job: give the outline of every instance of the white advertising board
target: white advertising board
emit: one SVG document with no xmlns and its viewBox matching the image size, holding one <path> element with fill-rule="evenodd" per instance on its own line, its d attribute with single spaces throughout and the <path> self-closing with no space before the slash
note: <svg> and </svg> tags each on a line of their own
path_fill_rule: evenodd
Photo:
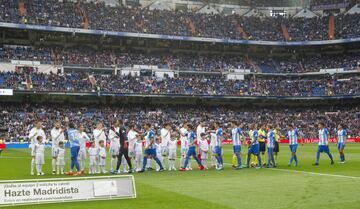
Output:
<svg viewBox="0 0 360 209">
<path fill-rule="evenodd" d="M 136 198 L 136 192 L 134 178 L 132 175 L 123 175 L 121 176 L 112 176 L 90 177 L 42 179 L 20 180 L 4 181 L 0 181 L 0 206 L 11 206 L 32 204 L 51 203 L 100 200 L 115 199 Z"/>
<path fill-rule="evenodd" d="M 13 89 L 0 89 L 0 96 L 13 96 Z"/>
</svg>

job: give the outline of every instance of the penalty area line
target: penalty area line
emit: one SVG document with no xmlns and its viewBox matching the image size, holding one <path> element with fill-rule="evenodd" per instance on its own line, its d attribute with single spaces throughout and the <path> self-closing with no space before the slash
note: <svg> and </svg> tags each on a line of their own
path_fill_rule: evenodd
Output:
<svg viewBox="0 0 360 209">
<path fill-rule="evenodd" d="M 293 173 L 305 174 L 310 175 L 325 176 L 341 178 L 352 179 L 360 179 L 360 177 L 354 176 L 350 176 L 334 174 L 321 173 L 305 171 L 293 170 L 286 169 L 274 168 L 269 168 L 270 170 L 286 172 Z"/>
</svg>

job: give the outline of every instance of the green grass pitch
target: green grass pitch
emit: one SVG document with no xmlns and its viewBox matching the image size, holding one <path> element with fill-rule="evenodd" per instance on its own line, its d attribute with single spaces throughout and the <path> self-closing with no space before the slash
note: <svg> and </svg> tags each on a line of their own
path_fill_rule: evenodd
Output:
<svg viewBox="0 0 360 209">
<path fill-rule="evenodd" d="M 311 165 L 314 161 L 317 145 L 313 144 L 299 146 L 298 151 L 299 167 L 288 167 L 287 163 L 289 159 L 290 152 L 287 145 L 281 145 L 278 161 L 280 166 L 275 169 L 249 169 L 235 170 L 231 169 L 232 146 L 227 144 L 224 148 L 224 154 L 225 170 L 221 171 L 212 170 L 202 171 L 195 170 L 186 172 L 168 171 L 160 173 L 153 171 L 140 174 L 134 174 L 138 198 L 134 199 L 65 203 L 24 206 L 16 206 L 16 208 L 77 208 L 81 209 L 118 208 L 174 209 L 207 208 L 225 209 L 230 208 L 249 209 L 253 208 L 260 209 L 298 209 L 302 208 L 309 209 L 360 209 L 360 195 L 360 145 L 348 143 L 345 150 L 347 161 L 344 165 L 339 164 L 339 157 L 335 144 L 330 144 L 335 161 L 335 165 L 331 166 L 328 157 L 322 153 L 319 166 L 315 168 Z M 30 160 L 29 150 L 23 149 L 4 150 L 0 158 L 0 180 L 22 179 L 37 178 L 29 175 Z M 47 155 L 44 178 L 53 178 L 58 177 L 50 174 L 51 161 L 50 156 L 50 151 L 47 151 Z M 242 152 L 243 164 L 245 161 L 245 148 Z"/>
</svg>

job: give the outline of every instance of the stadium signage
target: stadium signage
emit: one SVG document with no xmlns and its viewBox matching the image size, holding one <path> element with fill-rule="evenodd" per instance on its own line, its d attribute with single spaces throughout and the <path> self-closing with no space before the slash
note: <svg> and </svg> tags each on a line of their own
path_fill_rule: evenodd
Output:
<svg viewBox="0 0 360 209">
<path fill-rule="evenodd" d="M 53 179 L 40 179 L 24 180 L 2 181 L 0 183 L 0 206 L 9 206 L 46 203 L 67 202 L 79 201 L 96 200 L 135 198 L 136 196 L 136 192 L 134 180 L 134 177 L 130 175 L 124 176 L 114 176 L 92 177 L 69 178 Z"/>
<path fill-rule="evenodd" d="M 0 96 L 13 96 L 13 89 L 0 89 Z"/>
<path fill-rule="evenodd" d="M 283 41 L 267 41 L 247 40 L 227 39 L 213 38 L 209 38 L 181 36 L 168 35 L 148 34 L 142 33 L 120 32 L 112 31 L 96 30 L 76 28 L 71 28 L 52 26 L 36 25 L 32 25 L 0 22 L 0 27 L 9 28 L 21 29 L 26 30 L 34 30 L 49 31 L 58 32 L 86 34 L 99 35 L 108 36 L 127 37 L 142 38 L 161 39 L 166 40 L 189 41 L 197 42 L 220 43 L 236 44 L 257 45 L 265 45 L 270 46 L 274 45 L 279 46 L 292 46 L 315 45 L 319 45 L 338 44 L 356 42 L 360 41 L 360 37 L 352 38 L 340 39 L 332 40 L 310 41 L 293 41 L 289 42 Z"/>
</svg>

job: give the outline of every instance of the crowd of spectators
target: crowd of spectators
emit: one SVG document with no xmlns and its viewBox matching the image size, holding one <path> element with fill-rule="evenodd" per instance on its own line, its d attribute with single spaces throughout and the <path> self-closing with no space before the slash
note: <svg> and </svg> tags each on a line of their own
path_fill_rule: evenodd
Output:
<svg viewBox="0 0 360 209">
<path fill-rule="evenodd" d="M 102 49 L 97 50 L 89 48 L 80 47 L 63 49 L 57 48 L 39 48 L 19 46 L 7 46 L 0 49 L 0 61 L 10 62 L 10 60 L 20 60 L 39 61 L 44 64 L 51 64 L 69 66 L 98 67 L 116 67 L 120 68 L 131 67 L 135 65 L 152 65 L 162 69 L 166 69 L 186 71 L 201 71 L 224 72 L 231 71 L 235 69 L 247 69 L 253 72 L 274 73 L 294 73 L 317 72 L 321 69 L 343 68 L 346 70 L 356 70 L 360 63 L 360 54 L 356 53 L 346 53 L 339 55 L 318 55 L 300 56 L 296 58 L 288 58 L 284 57 L 280 58 L 270 58 L 235 55 L 205 54 L 201 55 L 197 54 L 145 53 L 130 52 Z"/>
<path fill-rule="evenodd" d="M 170 11 L 150 10 L 147 8 L 134 7 L 130 8 L 122 6 L 115 7 L 111 7 L 99 2 L 78 3 L 70 1 L 61 2 L 57 0 L 34 0 L 25 2 L 26 12 L 21 15 L 18 8 L 18 0 L 0 0 L 0 21 L 5 22 L 11 22 L 28 24 L 45 25 L 78 28 L 84 28 L 114 31 L 171 35 L 240 39 L 281 41 L 285 40 L 281 25 L 287 26 L 290 41 L 328 40 L 328 34 L 329 16 L 309 18 L 261 17 L 249 16 L 251 17 L 240 16 L 237 14 L 226 15 L 222 14 L 206 14 L 187 11 Z M 354 37 L 360 37 L 360 14 L 340 14 L 335 17 L 335 39 Z"/>
<path fill-rule="evenodd" d="M 63 92 L 93 92 L 116 93 L 143 94 L 198 95 L 220 95 L 243 96 L 296 96 L 300 97 L 358 95 L 360 94 L 360 84 L 358 76 L 349 76 L 338 78 L 334 76 L 307 77 L 303 78 L 298 77 L 294 78 L 281 77 L 277 76 L 248 76 L 243 80 L 229 80 L 222 76 L 197 76 L 185 77 L 181 76 L 172 78 L 167 76 L 162 78 L 149 76 L 109 75 L 69 74 L 56 74 L 52 73 L 48 74 L 34 72 L 29 74 L 13 72 L 4 72 L 0 74 L 0 88 L 11 88 L 17 90 L 52 91 Z"/>
<path fill-rule="evenodd" d="M 64 126 L 67 122 L 71 121 L 79 125 L 84 125 L 87 133 L 91 134 L 97 123 L 101 122 L 105 124 L 105 127 L 110 128 L 111 122 L 115 119 L 123 119 L 127 125 L 134 122 L 140 130 L 144 123 L 149 121 L 157 131 L 166 122 L 170 122 L 174 129 L 184 123 L 191 123 L 196 127 L 200 122 L 204 122 L 207 126 L 214 121 L 218 121 L 224 129 L 224 133 L 229 133 L 229 121 L 234 120 L 238 121 L 244 124 L 243 128 L 247 132 L 251 123 L 256 123 L 261 124 L 270 123 L 280 126 L 282 132 L 285 135 L 287 125 L 291 123 L 298 127 L 302 134 L 301 137 L 308 138 L 317 137 L 318 133 L 316 124 L 321 121 L 324 122 L 334 137 L 337 124 L 341 123 L 345 125 L 349 135 L 355 137 L 360 135 L 360 110 L 358 106 L 326 107 L 308 107 L 304 108 L 286 107 L 277 108 L 251 107 L 231 108 L 227 107 L 183 106 L 127 106 L 105 107 L 86 105 L 87 106 L 66 105 L 60 105 L 14 104 L 0 103 L 1 128 L 8 131 L 5 133 L 0 133 L 0 137 L 4 138 L 8 142 L 14 142 L 22 140 L 27 141 L 27 135 L 29 130 L 32 126 L 34 121 L 39 120 L 43 121 L 44 129 L 48 137 L 51 129 L 56 121 L 61 121 Z"/>
</svg>

